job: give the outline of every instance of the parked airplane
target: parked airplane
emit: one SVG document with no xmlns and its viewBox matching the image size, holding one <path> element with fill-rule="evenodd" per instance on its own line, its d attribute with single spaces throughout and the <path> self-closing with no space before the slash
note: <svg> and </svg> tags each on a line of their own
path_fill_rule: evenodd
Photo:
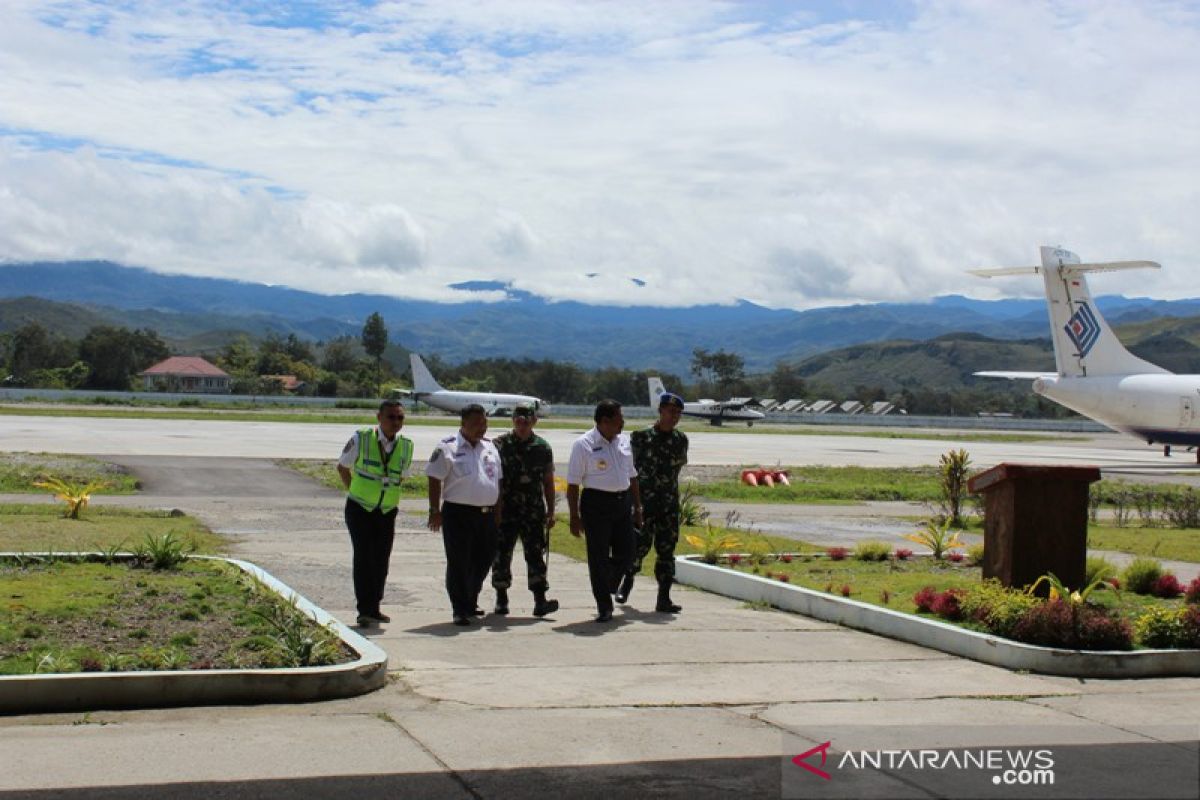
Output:
<svg viewBox="0 0 1200 800">
<path fill-rule="evenodd" d="M 1090 272 L 1103 272 L 1135 268 L 1161 268 L 1155 261 L 1135 261 L 1083 264 L 1077 255 L 1061 248 L 1042 246 L 1041 253 L 1042 266 L 971 270 L 973 274 L 988 278 L 1000 275 L 1043 274 L 1057 373 L 990 371 L 974 373 L 979 376 L 1033 379 L 1033 391 L 1109 427 L 1164 446 L 1164 453 L 1170 455 L 1170 445 L 1200 446 L 1200 431 L 1195 412 L 1200 400 L 1200 375 L 1177 375 L 1133 355 L 1120 342 L 1093 303 L 1084 274 Z"/>
<path fill-rule="evenodd" d="M 513 409 L 519 404 L 527 404 L 536 408 L 540 417 L 549 413 L 550 406 L 538 398 L 526 395 L 446 390 L 436 381 L 418 354 L 411 352 L 410 357 L 413 385 L 413 390 L 404 394 L 436 408 L 455 413 L 471 403 L 481 405 L 490 415 L 501 416 L 510 415 Z"/>
<path fill-rule="evenodd" d="M 685 402 L 683 411 L 684 415 L 707 419 L 715 426 L 720 426 L 725 421 L 745 421 L 751 427 L 754 421 L 763 419 L 765 415 L 761 412 L 747 408 L 748 402 L 742 401 L 737 402 L 706 400 L 695 402 Z M 661 379 L 657 377 L 650 377 L 648 380 L 650 407 L 657 412 L 660 396 L 666 391 Z"/>
</svg>

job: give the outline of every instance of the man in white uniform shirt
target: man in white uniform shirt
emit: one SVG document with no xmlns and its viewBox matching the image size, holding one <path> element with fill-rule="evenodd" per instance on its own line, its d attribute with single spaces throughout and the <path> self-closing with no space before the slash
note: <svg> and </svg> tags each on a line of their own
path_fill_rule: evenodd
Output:
<svg viewBox="0 0 1200 800">
<path fill-rule="evenodd" d="M 478 607 L 478 597 L 495 554 L 497 535 L 499 486 L 502 475 L 501 460 L 493 443 L 484 437 L 488 424 L 485 410 L 480 405 L 472 404 L 462 408 L 460 432 L 440 441 L 433 452 L 426 467 L 428 481 L 429 507 L 428 528 L 433 531 L 442 530 L 446 560 L 446 588 L 451 602 L 454 625 L 470 626 L 472 617 L 485 613 Z"/>
<path fill-rule="evenodd" d="M 594 413 L 595 427 L 577 439 L 571 450 L 567 472 L 570 531 L 575 536 L 585 535 L 590 580 L 598 612 L 595 622 L 604 623 L 611 621 L 613 608 L 612 595 L 632 562 L 634 545 L 633 526 L 641 524 L 642 510 L 632 452 L 628 437 L 621 434 L 624 423 L 620 402 L 605 399 L 597 405 Z"/>
</svg>

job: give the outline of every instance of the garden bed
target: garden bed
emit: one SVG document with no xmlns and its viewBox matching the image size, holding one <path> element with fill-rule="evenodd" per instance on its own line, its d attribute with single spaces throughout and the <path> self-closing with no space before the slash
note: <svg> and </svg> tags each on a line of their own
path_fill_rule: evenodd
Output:
<svg viewBox="0 0 1200 800">
<path fill-rule="evenodd" d="M 999 666 L 1048 674 L 1096 678 L 1121 678 L 1163 676 L 1200 676 L 1200 650 L 1177 650 L 1091 651 L 1039 646 L 1014 641 L 992 634 L 975 631 L 941 620 L 900 611 L 832 593 L 742 571 L 723 565 L 704 563 L 700 558 L 689 556 L 677 560 L 677 579 L 681 583 L 750 602 L 761 603 L 841 625 L 882 635 Z M 978 582 L 976 578 L 963 575 L 965 579 Z"/>
<path fill-rule="evenodd" d="M 101 554 L 65 559 L 59 554 L 0 554 L 0 579 L 13 584 L 5 597 L 7 612 L 0 627 L 0 663 L 6 671 L 27 673 L 0 676 L 0 713 L 250 702 L 295 702 L 356 695 L 379 688 L 386 680 L 386 653 L 257 567 L 238 560 L 192 556 L 177 573 L 130 568 L 132 557 Z M 52 577 L 65 591 L 41 596 L 42 609 L 32 611 L 21 605 L 19 573 L 47 569 L 60 572 Z M 74 592 L 72 588 L 91 588 L 91 592 Z"/>
</svg>

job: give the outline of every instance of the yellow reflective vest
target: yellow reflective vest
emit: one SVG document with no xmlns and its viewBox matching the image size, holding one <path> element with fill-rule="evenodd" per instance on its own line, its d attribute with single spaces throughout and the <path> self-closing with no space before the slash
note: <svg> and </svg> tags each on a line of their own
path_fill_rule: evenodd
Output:
<svg viewBox="0 0 1200 800">
<path fill-rule="evenodd" d="M 378 509 L 384 513 L 388 513 L 397 508 L 400 495 L 400 486 L 403 474 L 411 463 L 413 451 L 413 441 L 398 434 L 390 455 L 384 453 L 378 438 L 376 428 L 370 427 L 357 430 L 358 444 L 358 454 L 354 465 L 348 495 L 367 511 Z"/>
</svg>

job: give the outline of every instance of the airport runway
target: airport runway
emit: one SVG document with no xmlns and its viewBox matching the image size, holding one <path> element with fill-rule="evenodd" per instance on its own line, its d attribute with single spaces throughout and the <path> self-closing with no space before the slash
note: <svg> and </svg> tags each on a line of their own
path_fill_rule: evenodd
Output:
<svg viewBox="0 0 1200 800">
<path fill-rule="evenodd" d="M 1160 450 L 1119 434 L 1067 435 L 1028 442 L 986 442 L 882 438 L 831 432 L 816 435 L 715 432 L 691 432 L 690 462 L 695 465 L 805 465 L 918 466 L 936 464 L 939 456 L 951 448 L 966 447 L 978 469 L 1004 462 L 1043 464 L 1095 465 L 1111 475 L 1129 474 L 1170 479 L 1200 475 L 1193 453 L 1181 453 L 1165 459 Z M 257 458 L 335 458 L 354 429 L 354 425 L 217 421 L 0 416 L 0 451 L 139 456 L 213 456 Z M 457 427 L 448 422 L 446 426 L 410 425 L 403 432 L 415 441 L 417 459 L 423 459 L 441 437 L 453 435 Z M 571 443 L 585 430 L 583 422 L 578 429 L 540 430 L 555 449 L 557 460 L 564 463 Z M 504 423 L 492 427 L 493 434 L 508 428 Z"/>
</svg>

